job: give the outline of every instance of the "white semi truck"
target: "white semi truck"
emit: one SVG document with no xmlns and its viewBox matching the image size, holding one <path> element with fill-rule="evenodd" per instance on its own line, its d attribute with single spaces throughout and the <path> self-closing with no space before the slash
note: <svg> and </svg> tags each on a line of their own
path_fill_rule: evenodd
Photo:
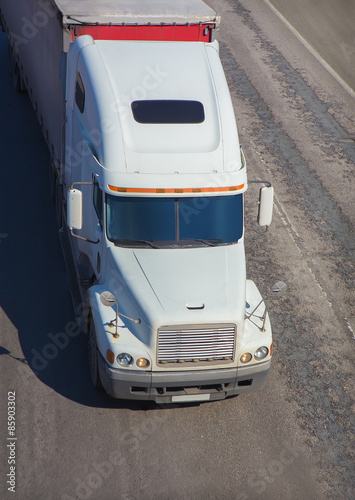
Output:
<svg viewBox="0 0 355 500">
<path fill-rule="evenodd" d="M 84 326 L 88 323 L 90 369 L 93 383 L 115 398 L 149 400 L 164 403 L 215 400 L 260 389 L 267 379 L 272 351 L 272 332 L 264 302 L 255 284 L 246 278 L 244 239 L 244 194 L 247 189 L 246 165 L 239 143 L 234 111 L 214 35 L 219 25 L 219 16 L 202 1 L 150 0 L 19 0 L 15 2 L 0 0 L 2 26 L 7 33 L 12 76 L 17 89 L 28 91 L 50 151 L 52 184 L 77 319 Z M 259 224 L 268 226 L 271 221 L 273 192 L 272 186 L 264 186 L 259 199 Z"/>
</svg>

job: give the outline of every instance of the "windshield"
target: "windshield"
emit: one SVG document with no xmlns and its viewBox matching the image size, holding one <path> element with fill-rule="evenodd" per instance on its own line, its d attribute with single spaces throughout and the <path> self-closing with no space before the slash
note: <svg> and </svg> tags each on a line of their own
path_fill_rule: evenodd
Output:
<svg viewBox="0 0 355 500">
<path fill-rule="evenodd" d="M 207 246 L 229 244 L 236 242 L 243 236 L 243 200 L 242 195 L 176 198 L 130 197 L 117 196 L 106 194 L 106 214 L 107 236 L 109 240 L 120 246 L 175 247 Z"/>
</svg>

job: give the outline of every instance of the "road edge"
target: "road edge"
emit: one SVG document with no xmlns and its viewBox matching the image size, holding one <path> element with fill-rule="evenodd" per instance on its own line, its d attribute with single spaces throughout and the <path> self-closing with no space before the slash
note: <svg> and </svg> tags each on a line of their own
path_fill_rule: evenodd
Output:
<svg viewBox="0 0 355 500">
<path fill-rule="evenodd" d="M 351 97 L 355 98 L 355 92 L 341 77 L 322 57 L 292 25 L 277 9 L 275 6 L 273 6 L 269 0 L 263 0 L 266 5 L 273 11 L 286 26 L 297 38 L 304 46 L 317 60 L 331 75 L 343 88 Z"/>
</svg>

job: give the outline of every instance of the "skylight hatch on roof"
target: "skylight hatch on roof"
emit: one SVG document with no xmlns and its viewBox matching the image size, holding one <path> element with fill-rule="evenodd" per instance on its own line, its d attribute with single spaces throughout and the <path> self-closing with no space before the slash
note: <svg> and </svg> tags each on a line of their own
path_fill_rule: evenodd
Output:
<svg viewBox="0 0 355 500">
<path fill-rule="evenodd" d="M 134 119 L 139 123 L 144 124 L 197 124 L 201 123 L 205 120 L 205 116 L 203 104 L 201 102 L 192 100 L 139 100 L 131 102 L 131 107 Z"/>
</svg>

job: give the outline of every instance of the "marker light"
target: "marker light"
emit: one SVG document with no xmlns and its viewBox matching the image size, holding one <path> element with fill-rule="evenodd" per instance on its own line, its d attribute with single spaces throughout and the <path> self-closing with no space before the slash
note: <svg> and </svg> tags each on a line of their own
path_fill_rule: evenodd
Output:
<svg viewBox="0 0 355 500">
<path fill-rule="evenodd" d="M 219 192 L 230 192 L 242 190 L 244 188 L 244 184 L 235 186 L 217 187 L 195 188 L 139 188 L 119 187 L 108 185 L 108 188 L 112 191 L 123 193 L 140 193 L 150 194 L 158 193 L 156 194 L 165 193 L 169 193 L 173 194 L 178 193 L 200 193 L 204 192 L 208 193 Z"/>
<path fill-rule="evenodd" d="M 246 363 L 250 362 L 251 358 L 252 360 L 252 355 L 249 353 L 244 353 L 240 358 L 241 363 L 245 364 Z"/>
<path fill-rule="evenodd" d="M 109 349 L 108 348 L 106 355 L 106 357 L 109 363 L 112 364 L 114 363 L 114 353 Z"/>
<path fill-rule="evenodd" d="M 268 355 L 269 351 L 267 347 L 263 346 L 261 347 L 255 351 L 254 356 L 255 359 L 257 360 L 261 360 L 265 358 Z"/>
<path fill-rule="evenodd" d="M 140 368 L 148 368 L 150 364 L 149 360 L 148 360 L 144 358 L 140 358 L 136 361 L 136 365 Z"/>
<path fill-rule="evenodd" d="M 133 359 L 131 355 L 127 353 L 120 353 L 119 355 L 118 353 L 117 359 L 116 357 L 118 363 L 123 366 L 129 366 L 133 363 Z"/>
</svg>

